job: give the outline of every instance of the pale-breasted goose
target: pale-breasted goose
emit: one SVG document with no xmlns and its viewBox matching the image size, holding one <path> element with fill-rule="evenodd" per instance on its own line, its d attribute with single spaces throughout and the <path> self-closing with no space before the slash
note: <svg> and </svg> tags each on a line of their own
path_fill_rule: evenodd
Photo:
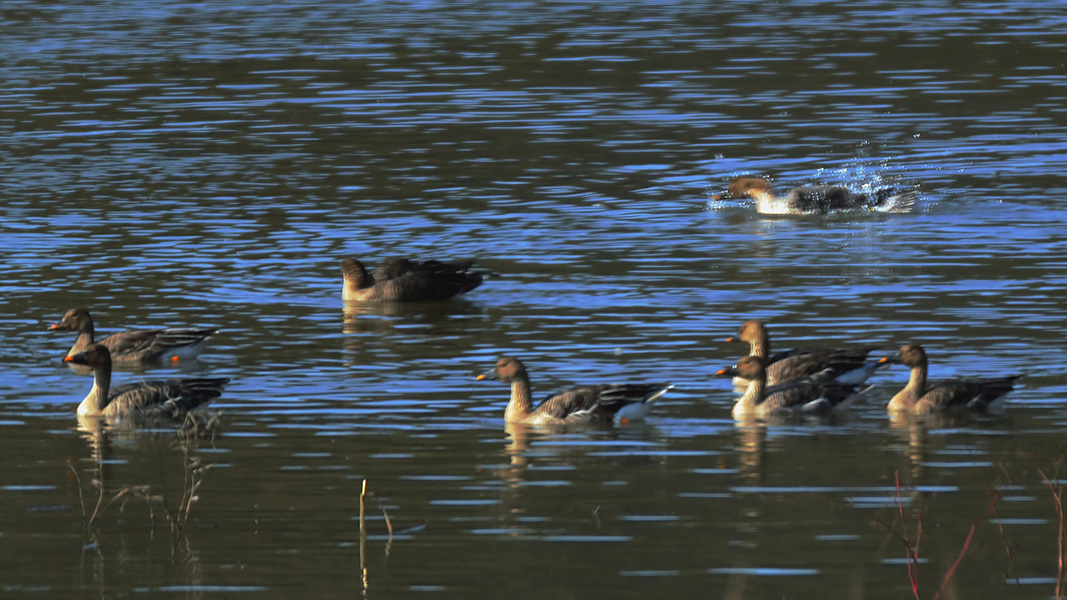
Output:
<svg viewBox="0 0 1067 600">
<path fill-rule="evenodd" d="M 414 261 L 404 258 L 389 259 L 369 273 L 361 262 L 353 258 L 344 258 L 342 262 L 343 288 L 342 296 L 344 301 L 360 302 L 369 301 L 399 302 L 410 301 L 442 300 L 470 291 L 478 287 L 483 281 L 484 273 L 470 270 L 474 261 L 465 261 L 453 263 L 434 260 Z"/>
<path fill-rule="evenodd" d="M 149 362 L 163 360 L 175 361 L 194 358 L 202 351 L 208 339 L 220 330 L 216 328 L 168 328 L 164 329 L 141 329 L 129 330 L 109 335 L 98 342 L 108 348 L 113 362 Z M 64 359 L 69 362 L 70 357 L 83 351 L 95 342 L 94 335 L 94 323 L 87 309 L 83 308 L 76 308 L 68 311 L 59 322 L 50 326 L 49 330 L 66 331 L 77 331 L 78 335 L 74 344 Z"/>
<path fill-rule="evenodd" d="M 897 354 L 882 359 L 882 362 L 902 364 L 911 369 L 909 380 L 905 387 L 890 400 L 886 410 L 892 413 L 926 414 L 960 409 L 969 410 L 982 410 L 999 404 L 1021 374 L 992 378 L 972 378 L 942 381 L 933 383 L 927 381 L 928 363 L 927 355 L 921 345 L 913 343 L 903 346 Z"/>
<path fill-rule="evenodd" d="M 229 380 L 225 378 L 193 378 L 144 381 L 111 387 L 112 360 L 108 348 L 99 342 L 68 359 L 72 362 L 92 367 L 94 372 L 94 383 L 89 393 L 78 406 L 77 413 L 80 417 L 99 417 L 111 421 L 119 421 L 125 418 L 155 418 L 178 419 L 202 404 L 220 396 L 223 387 Z"/>
<path fill-rule="evenodd" d="M 749 355 L 763 358 L 765 362 L 767 381 L 767 385 L 775 385 L 794 379 L 828 371 L 832 378 L 846 384 L 862 384 L 881 364 L 877 361 L 867 361 L 868 355 L 875 347 L 849 349 L 831 348 L 794 349 L 771 354 L 771 344 L 765 322 L 755 319 L 744 322 L 737 335 L 728 337 L 727 342 L 741 342 L 748 343 L 750 347 Z M 735 387 L 747 386 L 747 381 L 739 377 L 734 380 Z"/>
<path fill-rule="evenodd" d="M 499 359 L 493 369 L 477 377 L 478 380 L 491 379 L 511 384 L 511 396 L 505 412 L 505 422 L 535 425 L 559 425 L 614 421 L 619 422 L 645 418 L 656 400 L 674 385 L 658 383 L 579 385 L 547 398 L 535 408 L 533 403 L 528 375 L 522 363 L 514 357 L 505 356 Z"/>
<path fill-rule="evenodd" d="M 848 211 L 890 212 L 895 213 L 911 212 L 914 208 L 918 194 L 912 189 L 902 191 L 892 188 L 880 188 L 869 194 L 853 191 L 841 186 L 824 185 L 802 186 L 791 189 L 786 195 L 776 196 L 772 185 L 767 179 L 746 176 L 735 178 L 723 192 L 712 196 L 712 201 L 749 198 L 755 201 L 757 212 L 770 215 L 809 215 Z"/>
<path fill-rule="evenodd" d="M 740 420 L 750 417 L 762 418 L 777 414 L 802 413 L 823 413 L 849 406 L 858 395 L 867 389 L 858 389 L 858 384 L 844 384 L 834 379 L 829 371 L 796 379 L 772 386 L 767 386 L 765 360 L 757 356 L 745 356 L 735 366 L 718 370 L 715 375 L 723 377 L 741 377 L 749 382 L 743 395 L 737 399 L 731 413 L 735 419 Z"/>
</svg>

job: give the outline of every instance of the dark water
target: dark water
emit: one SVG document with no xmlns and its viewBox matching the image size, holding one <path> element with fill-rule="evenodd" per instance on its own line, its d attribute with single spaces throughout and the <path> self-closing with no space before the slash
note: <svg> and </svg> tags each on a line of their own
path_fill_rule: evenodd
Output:
<svg viewBox="0 0 1067 600">
<path fill-rule="evenodd" d="M 615 598 L 622 596 L 911 598 L 898 498 L 913 542 L 922 519 L 919 578 L 921 597 L 932 597 L 965 547 L 945 597 L 1053 597 L 1059 523 L 1047 477 L 1059 481 L 1067 413 L 1064 334 L 1067 293 L 1067 133 L 1066 14 L 1057 3 L 727 3 L 421 3 L 15 2 L 0 7 L 0 363 L 0 433 L 7 458 L 0 470 L 0 591 L 4 597 L 420 597 Z M 859 345 L 923 342 L 931 355 L 933 376 L 1025 372 L 1001 414 L 921 423 L 890 421 L 883 405 L 907 378 L 903 370 L 881 372 L 866 400 L 833 420 L 741 427 L 730 420 L 731 386 L 711 375 L 743 351 L 721 341 L 751 317 L 767 318 L 778 348 L 826 340 Z M 101 332 L 137 326 L 215 325 L 224 328 L 198 362 L 149 372 L 230 376 L 217 434 L 188 448 L 189 468 L 172 432 L 83 431 L 73 413 L 91 381 L 58 362 L 73 340 L 46 327 L 78 304 L 90 307 Z M 524 358 L 538 395 L 573 382 L 662 379 L 676 384 L 646 423 L 558 434 L 503 428 L 506 387 L 472 380 L 504 352 Z M 346 254 L 375 262 L 385 256 L 470 257 L 499 275 L 464 299 L 441 304 L 342 310 L 338 262 Z M 747 206 L 709 204 L 707 197 L 739 173 L 772 173 L 780 184 L 918 185 L 918 213 L 822 219 L 760 218 Z M 170 535 L 188 471 L 199 481 L 184 535 Z M 361 572 L 358 494 L 365 478 L 370 492 Z M 103 489 L 100 520 L 85 531 Z"/>
</svg>

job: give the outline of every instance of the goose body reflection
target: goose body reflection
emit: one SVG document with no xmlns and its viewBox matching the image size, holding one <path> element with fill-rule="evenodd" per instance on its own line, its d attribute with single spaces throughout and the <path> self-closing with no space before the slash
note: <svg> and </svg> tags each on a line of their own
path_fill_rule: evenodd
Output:
<svg viewBox="0 0 1067 600">
<path fill-rule="evenodd" d="M 223 387 L 229 380 L 225 378 L 192 378 L 144 381 L 111 387 L 112 366 L 110 352 L 106 346 L 98 343 L 90 346 L 84 351 L 69 357 L 67 361 L 92 367 L 94 371 L 94 381 L 91 390 L 78 406 L 77 413 L 79 417 L 100 417 L 110 422 L 119 421 L 125 418 L 147 418 L 180 419 L 193 409 L 221 395 Z"/>
<path fill-rule="evenodd" d="M 783 196 L 776 195 L 770 181 L 764 178 L 746 176 L 735 178 L 722 193 L 712 196 L 712 201 L 750 198 L 756 202 L 756 212 L 769 215 L 815 215 L 846 211 L 861 212 L 880 212 L 901 213 L 913 211 L 918 194 L 913 190 L 899 191 L 893 188 L 880 188 L 869 194 L 854 191 L 842 186 L 820 185 L 795 187 Z"/>
<path fill-rule="evenodd" d="M 928 414 L 956 410 L 982 410 L 998 406 L 1007 393 L 1013 389 L 1014 382 L 1022 376 L 1018 374 L 994 378 L 977 378 L 950 380 L 933 383 L 927 381 L 928 357 L 920 344 L 909 344 L 902 347 L 897 354 L 882 359 L 882 362 L 902 364 L 911 369 L 909 380 L 905 387 L 890 400 L 887 409 L 890 413 Z"/>
<path fill-rule="evenodd" d="M 741 377 L 749 382 L 743 395 L 737 399 L 732 410 L 733 417 L 739 421 L 751 417 L 764 418 L 774 415 L 794 413 L 823 413 L 847 407 L 865 390 L 858 390 L 856 384 L 848 384 L 837 381 L 829 370 L 814 376 L 798 378 L 772 386 L 767 385 L 765 359 L 754 356 L 745 356 L 733 367 L 721 369 L 715 374 L 722 377 Z"/>
<path fill-rule="evenodd" d="M 345 302 L 393 302 L 442 300 L 471 291 L 481 285 L 485 273 L 471 270 L 474 261 L 446 262 L 434 260 L 415 261 L 404 258 L 392 258 L 379 265 L 370 273 L 358 259 L 346 258 L 342 260 L 343 289 L 342 296 Z"/>
<path fill-rule="evenodd" d="M 529 380 L 525 367 L 517 358 L 505 356 L 499 359 L 493 369 L 477 377 L 478 380 L 491 379 L 511 384 L 511 396 L 505 412 L 505 423 L 522 423 L 532 425 L 562 425 L 612 421 L 620 422 L 645 418 L 658 398 L 674 386 L 661 383 L 579 385 L 551 396 L 534 408 Z"/>
<path fill-rule="evenodd" d="M 164 329 L 138 329 L 115 333 L 104 338 L 98 342 L 109 350 L 111 361 L 116 362 L 140 363 L 164 360 L 178 361 L 195 358 L 203 349 L 208 339 L 220 331 L 215 328 L 168 328 Z M 67 354 L 65 360 L 88 349 L 95 341 L 94 323 L 88 310 L 84 308 L 74 308 L 65 313 L 60 321 L 50 326 L 49 330 L 64 331 L 77 331 L 78 335 L 74 344 Z"/>
</svg>

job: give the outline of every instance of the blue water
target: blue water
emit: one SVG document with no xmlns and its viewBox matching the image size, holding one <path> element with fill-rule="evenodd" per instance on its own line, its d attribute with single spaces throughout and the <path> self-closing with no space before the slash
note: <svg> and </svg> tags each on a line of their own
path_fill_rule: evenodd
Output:
<svg viewBox="0 0 1067 600">
<path fill-rule="evenodd" d="M 1066 297 L 1067 79 L 1062 67 L 1067 16 L 1055 3 L 689 3 L 424 3 L 26 2 L 6 4 L 0 28 L 0 274 L 0 422 L 9 458 L 0 469 L 0 558 L 6 566 L 5 593 L 53 598 L 171 592 L 289 598 L 297 585 L 309 595 L 603 597 L 721 593 L 743 598 L 828 595 L 898 598 L 911 594 L 901 540 L 871 522 L 922 524 L 922 596 L 932 596 L 974 522 L 977 536 L 952 580 L 958 596 L 1054 594 L 1056 518 L 1042 472 L 1056 482 L 1067 411 L 1064 335 Z M 896 348 L 911 340 L 927 346 L 933 378 L 1024 372 L 1000 414 L 916 423 L 889 420 L 883 405 L 907 378 L 904 369 L 880 371 L 867 398 L 838 418 L 738 428 L 729 416 L 734 393 L 712 374 L 744 351 L 723 342 L 746 318 L 768 319 L 775 348 L 828 343 Z M 166 516 L 181 495 L 185 462 L 167 432 L 82 431 L 73 412 L 91 381 L 59 362 L 74 339 L 46 329 L 73 306 L 89 307 L 102 334 L 130 327 L 208 325 L 222 328 L 198 362 L 114 375 L 117 381 L 195 373 L 234 379 L 217 403 L 222 428 L 192 450 L 205 464 L 188 528 L 174 544 Z M 524 359 L 537 397 L 577 381 L 673 381 L 646 424 L 554 434 L 504 429 L 505 386 L 473 380 L 504 353 Z M 437 305 L 344 308 L 338 261 L 351 254 L 372 265 L 386 257 L 471 258 L 496 275 L 465 298 Z M 920 199 L 915 214 L 762 218 L 747 204 L 710 200 L 739 174 L 770 175 L 780 188 L 807 183 L 916 187 Z M 362 480 L 369 480 L 364 568 L 359 571 L 358 501 Z M 96 504 L 102 484 L 104 516 L 84 534 L 83 521 Z M 994 504 L 1003 534 L 988 513 L 994 489 L 1020 486 Z"/>
</svg>

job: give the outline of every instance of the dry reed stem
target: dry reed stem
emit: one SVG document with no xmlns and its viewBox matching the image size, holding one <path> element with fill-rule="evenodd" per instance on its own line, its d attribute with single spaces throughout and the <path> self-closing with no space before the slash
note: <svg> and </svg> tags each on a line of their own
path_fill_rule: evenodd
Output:
<svg viewBox="0 0 1067 600">
<path fill-rule="evenodd" d="M 921 534 L 922 513 L 920 509 L 918 516 L 918 527 L 917 540 L 914 548 L 909 539 L 907 521 L 904 513 L 899 475 L 899 471 L 895 471 L 895 494 L 902 531 L 902 537 L 908 556 L 908 574 L 913 593 L 916 600 L 920 600 L 919 589 L 918 538 Z"/>
<path fill-rule="evenodd" d="M 366 567 L 365 558 L 366 529 L 365 526 L 365 500 L 367 489 L 367 481 L 365 478 L 362 483 L 362 487 L 359 500 L 359 516 L 360 538 L 359 548 L 360 564 L 360 569 L 363 588 L 363 595 L 365 596 L 369 587 L 368 572 Z"/>
<path fill-rule="evenodd" d="M 1015 564 L 1008 537 L 996 507 L 997 500 L 998 502 L 1003 495 L 998 486 L 994 488 L 993 492 L 994 496 L 987 511 L 997 523 L 999 533 L 1003 542 L 1006 554 L 1009 561 L 1009 572 L 1019 586 L 1022 584 L 1015 572 Z M 1009 486 L 1011 480 L 1008 476 Z"/>
<path fill-rule="evenodd" d="M 81 481 L 72 459 L 68 457 L 67 463 L 70 470 L 75 478 L 79 495 L 79 500 L 85 528 L 88 529 L 88 521 L 86 521 L 86 513 Z"/>
<path fill-rule="evenodd" d="M 388 513 L 384 505 L 381 506 L 384 518 L 387 526 L 388 536 L 388 541 L 391 542 L 394 534 L 394 530 Z"/>
<path fill-rule="evenodd" d="M 888 532 L 904 543 L 908 554 L 908 572 L 913 594 L 916 600 L 921 600 L 919 589 L 919 545 L 921 541 L 923 520 L 920 494 L 914 545 L 912 545 L 904 512 L 899 476 L 897 471 L 895 490 L 898 517 L 901 523 L 902 533 L 897 533 L 892 527 L 875 514 L 875 520 Z M 969 549 L 978 524 L 973 522 L 955 560 L 946 572 L 940 586 L 932 600 L 938 600 L 945 591 Z M 1067 576 L 1064 567 L 1067 557 L 1064 553 L 1064 547 L 1067 542 L 1067 531 L 1064 527 L 1062 506 L 1059 501 L 1060 495 L 1054 490 L 1054 496 L 1057 500 L 1058 513 L 1060 517 L 1060 570 L 1059 579 L 1061 583 Z M 991 516 L 998 519 L 996 505 L 1002 496 L 996 489 L 982 517 L 987 519 Z M 1000 529 L 1007 548 L 1007 541 L 1001 524 Z M 1062 596 L 1057 595 L 1057 600 L 1062 600 Z M 1009 548 L 1008 555 L 1011 560 L 1011 553 Z M 1046 483 L 1051 484 L 1046 477 Z M 1058 591 L 1063 587 L 1058 585 Z"/>
<path fill-rule="evenodd" d="M 1058 518 L 1058 532 L 1057 541 L 1058 559 L 1055 596 L 1056 600 L 1063 600 L 1064 594 L 1065 580 L 1067 580 L 1067 561 L 1065 555 L 1065 542 L 1067 542 L 1067 529 L 1065 529 L 1065 522 L 1062 501 L 1062 485 L 1054 482 L 1045 474 L 1043 470 L 1038 470 L 1053 496 L 1055 510 Z"/>
<path fill-rule="evenodd" d="M 938 600 L 950 581 L 956 570 L 969 548 L 976 526 L 972 524 L 959 554 L 954 562 L 947 572 L 938 591 L 934 596 L 934 600 Z"/>
</svg>

